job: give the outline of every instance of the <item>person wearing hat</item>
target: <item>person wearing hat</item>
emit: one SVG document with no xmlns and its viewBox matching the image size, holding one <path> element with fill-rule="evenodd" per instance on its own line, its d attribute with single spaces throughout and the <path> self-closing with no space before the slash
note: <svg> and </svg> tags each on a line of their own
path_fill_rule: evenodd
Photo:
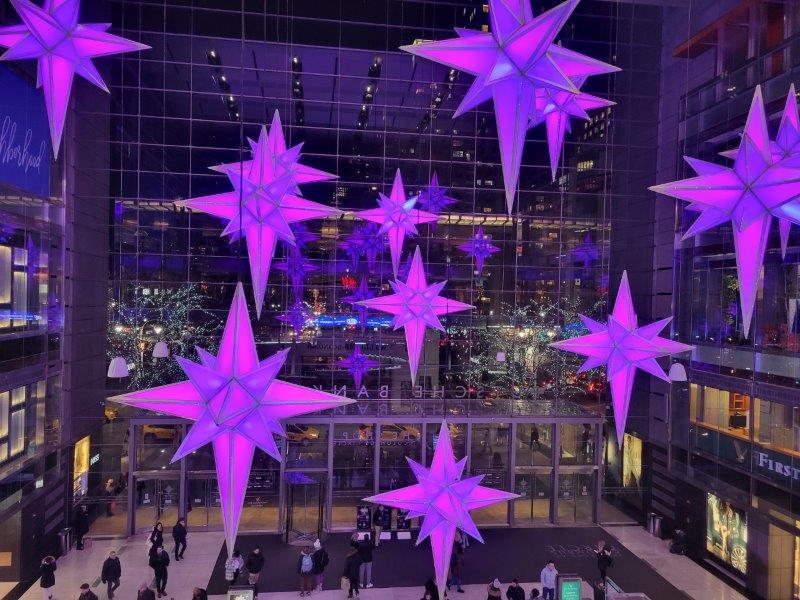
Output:
<svg viewBox="0 0 800 600">
<path fill-rule="evenodd" d="M 313 567 L 313 573 L 315 577 L 316 591 L 322 591 L 324 580 L 324 572 L 330 560 L 327 551 L 323 548 L 319 539 L 317 539 L 313 544 L 314 551 L 312 555 Z"/>
<path fill-rule="evenodd" d="M 524 589 L 519 585 L 518 580 L 514 578 L 508 588 L 506 594 L 506 598 L 509 600 L 526 600 L 525 595 Z"/>
<path fill-rule="evenodd" d="M 496 577 L 492 582 L 488 584 L 487 589 L 487 600 L 497 600 L 502 598 L 502 594 L 500 589 L 501 583 Z"/>
</svg>

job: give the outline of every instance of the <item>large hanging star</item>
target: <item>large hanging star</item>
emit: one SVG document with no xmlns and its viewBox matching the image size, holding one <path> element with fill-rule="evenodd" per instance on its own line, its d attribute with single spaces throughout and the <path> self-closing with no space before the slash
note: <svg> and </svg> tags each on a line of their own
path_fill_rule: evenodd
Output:
<svg viewBox="0 0 800 600">
<path fill-rule="evenodd" d="M 0 28 L 0 46 L 9 48 L 0 59 L 5 60 L 38 59 L 37 86 L 43 88 L 48 116 L 54 155 L 58 156 L 72 84 L 76 73 L 104 91 L 109 91 L 101 76 L 92 62 L 93 58 L 146 49 L 150 47 L 106 32 L 112 26 L 107 23 L 95 23 L 79 24 L 80 0 L 45 0 L 42 9 L 28 0 L 9 0 L 24 23 Z"/>
<path fill-rule="evenodd" d="M 581 92 L 543 87 L 537 89 L 530 124 L 531 128 L 544 122 L 546 130 L 552 179 L 555 180 L 557 170 L 566 133 L 571 131 L 570 118 L 574 117 L 589 120 L 588 110 L 612 106 L 614 102 Z M 580 89 L 585 81 L 586 77 L 572 78 L 576 88 Z"/>
<path fill-rule="evenodd" d="M 438 217 L 434 214 L 416 209 L 414 209 L 419 197 L 406 198 L 400 170 L 398 168 L 389 197 L 379 194 L 378 202 L 379 208 L 356 212 L 355 215 L 366 220 L 380 225 L 379 234 L 388 236 L 394 276 L 397 276 L 402 249 L 406 234 L 414 236 L 418 234 L 416 225 L 435 222 Z"/>
<path fill-rule="evenodd" d="M 491 243 L 492 236 L 484 234 L 482 227 L 479 226 L 474 236 L 467 242 L 458 246 L 459 249 L 474 257 L 475 259 L 477 271 L 479 274 L 483 272 L 484 261 L 495 253 L 501 249 Z"/>
<path fill-rule="evenodd" d="M 688 351 L 694 347 L 658 336 L 659 332 L 671 321 L 671 317 L 640 327 L 633 306 L 627 272 L 624 272 L 612 313 L 605 325 L 583 315 L 578 315 L 589 330 L 589 334 L 551 343 L 553 347 L 588 356 L 578 372 L 583 372 L 605 364 L 607 368 L 607 378 L 610 384 L 618 443 L 622 444 L 635 374 L 637 367 L 668 382 L 668 377 L 655 359 L 664 356 Z"/>
<path fill-rule="evenodd" d="M 471 305 L 439 296 L 447 281 L 428 285 L 419 247 L 417 246 L 406 282 L 397 281 L 389 282 L 395 294 L 362 301 L 357 303 L 364 306 L 394 315 L 392 324 L 395 330 L 404 327 L 412 382 L 416 380 L 416 375 L 427 326 L 444 332 L 444 328 L 438 317 L 447 314 L 475 308 Z"/>
<path fill-rule="evenodd" d="M 357 393 L 361 389 L 362 379 L 367 372 L 378 367 L 380 364 L 363 353 L 360 345 L 356 345 L 352 353 L 345 358 L 338 361 L 339 367 L 346 369 L 353 377 Z"/>
<path fill-rule="evenodd" d="M 691 178 L 651 187 L 653 191 L 690 202 L 687 209 L 701 213 L 684 235 L 683 240 L 727 222 L 731 223 L 734 237 L 744 335 L 748 337 L 771 224 L 773 217 L 784 223 L 786 239 L 791 223 L 800 224 L 800 165 L 797 157 L 780 158 L 772 152 L 761 89 L 757 87 L 733 166 L 729 168 L 701 160 L 684 157 L 698 175 Z M 797 132 L 796 105 L 782 121 L 783 136 L 779 133 L 778 140 L 788 140 Z"/>
<path fill-rule="evenodd" d="M 288 349 L 259 362 L 242 286 L 238 284 L 216 356 L 199 349 L 201 364 L 175 357 L 189 380 L 121 395 L 110 399 L 120 403 L 188 419 L 194 423 L 173 457 L 173 463 L 208 443 L 213 445 L 222 506 L 228 553 L 233 550 L 254 451 L 256 446 L 280 462 L 282 458 L 273 436 L 286 436 L 281 420 L 352 403 L 349 399 L 274 379 L 286 360 Z"/>
<path fill-rule="evenodd" d="M 456 117 L 490 99 L 494 104 L 508 212 L 512 211 L 526 133 L 531 119 L 537 122 L 537 98 L 546 99 L 543 105 L 553 104 L 548 113 L 582 116 L 579 103 L 542 97 L 541 90 L 551 92 L 561 90 L 578 97 L 582 95 L 576 83 L 591 75 L 614 72 L 617 68 L 554 44 L 554 40 L 577 5 L 579 0 L 569 0 L 534 18 L 529 0 L 489 0 L 490 33 L 457 29 L 458 38 L 400 47 L 405 51 L 475 75 L 475 80 L 455 113 Z M 548 139 L 558 131 L 564 131 L 560 124 L 556 127 L 548 124 Z M 551 148 L 551 157 L 559 158 Z M 594 107 L 585 104 L 584 109 Z"/>
<path fill-rule="evenodd" d="M 276 317 L 276 319 L 292 326 L 295 334 L 299 336 L 304 328 L 312 322 L 312 316 L 306 307 L 306 303 L 297 298 L 286 312 Z"/>
<path fill-rule="evenodd" d="M 307 200 L 299 196 L 298 185 L 337 178 L 331 174 L 299 164 L 302 143 L 287 150 L 278 111 L 276 111 L 269 131 L 262 125 L 258 141 L 250 141 L 253 152 L 253 160 L 221 165 L 213 168 L 226 174 L 234 187 L 233 191 L 176 202 L 177 205 L 207 213 L 229 221 L 221 235 L 242 236 L 246 239 L 257 314 L 260 318 L 268 277 L 278 238 L 293 247 L 296 243 L 290 224 L 316 218 L 323 218 L 341 214 L 337 209 Z"/>
<path fill-rule="evenodd" d="M 348 296 L 342 297 L 342 301 L 355 305 L 353 307 L 357 312 L 359 316 L 359 322 L 362 327 L 366 327 L 368 308 L 358 303 L 375 297 L 375 291 L 370 289 L 367 277 L 362 277 L 357 288 Z"/>
<path fill-rule="evenodd" d="M 390 506 L 409 511 L 408 518 L 424 517 L 417 540 L 417 546 L 428 537 L 430 540 L 438 588 L 444 591 L 457 528 L 479 541 L 484 541 L 470 514 L 474 510 L 514 499 L 519 495 L 479 485 L 485 476 L 482 475 L 462 479 L 467 458 L 455 462 L 447 422 L 442 422 L 430 469 L 407 457 L 409 465 L 417 480 L 416 484 L 376 495 L 365 499 L 374 504 Z"/>
</svg>

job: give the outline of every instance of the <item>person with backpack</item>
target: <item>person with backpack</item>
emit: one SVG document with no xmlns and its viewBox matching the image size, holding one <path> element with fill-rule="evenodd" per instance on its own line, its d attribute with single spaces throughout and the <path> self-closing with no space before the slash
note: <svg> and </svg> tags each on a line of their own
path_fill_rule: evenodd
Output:
<svg viewBox="0 0 800 600">
<path fill-rule="evenodd" d="M 114 591 L 120 586 L 121 570 L 121 564 L 116 552 L 112 550 L 109 554 L 108 558 L 106 558 L 102 566 L 101 573 L 101 582 L 107 584 L 107 595 L 109 600 L 112 600 L 114 596 Z"/>
<path fill-rule="evenodd" d="M 361 587 L 366 588 L 372 588 L 372 572 L 373 552 L 376 546 L 368 533 L 364 535 L 364 540 L 359 544 L 358 553 L 360 561 L 359 576 Z"/>
<path fill-rule="evenodd" d="M 232 556 L 225 561 L 225 579 L 231 584 L 235 583 L 240 575 L 241 571 L 244 567 L 244 560 L 239 549 L 235 549 Z"/>
<path fill-rule="evenodd" d="M 313 564 L 313 572 L 315 576 L 315 587 L 316 591 L 322 591 L 324 580 L 324 571 L 329 562 L 329 556 L 325 548 L 323 548 L 319 539 L 314 542 L 314 552 L 312 556 Z"/>
<path fill-rule="evenodd" d="M 53 596 L 53 589 L 55 585 L 55 581 L 56 561 L 54 557 L 49 555 L 44 557 L 40 565 L 40 586 L 42 590 L 42 600 L 52 600 Z"/>
<path fill-rule="evenodd" d="M 301 552 L 297 564 L 297 573 L 300 578 L 300 596 L 310 596 L 311 592 L 313 576 L 313 568 L 312 547 L 306 546 Z"/>
<path fill-rule="evenodd" d="M 498 578 L 496 578 L 487 585 L 487 600 L 497 600 L 502 598 L 502 593 L 500 588 L 501 584 Z"/>
</svg>

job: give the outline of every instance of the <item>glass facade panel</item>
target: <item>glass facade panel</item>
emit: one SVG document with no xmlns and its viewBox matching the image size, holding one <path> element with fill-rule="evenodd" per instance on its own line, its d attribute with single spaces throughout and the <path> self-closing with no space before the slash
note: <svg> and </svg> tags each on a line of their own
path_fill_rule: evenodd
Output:
<svg viewBox="0 0 800 600">
<path fill-rule="evenodd" d="M 524 466 L 551 465 L 553 461 L 552 446 L 552 435 L 553 427 L 549 424 L 533 424 L 519 423 L 517 426 L 516 467 Z"/>
<path fill-rule="evenodd" d="M 484 475 L 482 485 L 499 489 L 508 489 L 509 484 L 510 428 L 504 424 L 472 424 L 472 447 L 470 457 L 470 467 L 472 475 Z M 506 503 L 501 503 L 473 511 L 473 518 L 477 524 L 506 524 L 508 520 L 508 507 Z"/>
<path fill-rule="evenodd" d="M 286 469 L 320 468 L 328 469 L 328 461 L 329 426 L 325 424 L 313 424 L 292 423 L 285 425 L 287 450 L 286 463 Z"/>
<path fill-rule="evenodd" d="M 388 423 L 381 423 L 380 428 L 379 491 L 386 491 L 410 485 L 416 483 L 416 479 L 407 462 L 407 457 L 421 463 L 421 425 L 402 423 L 398 424 Z"/>
<path fill-rule="evenodd" d="M 375 426 L 371 424 L 336 423 L 334 427 L 332 521 L 332 527 L 352 527 L 355 522 L 357 506 L 363 503 L 362 498 L 374 493 Z"/>
<path fill-rule="evenodd" d="M 594 427 L 589 423 L 581 424 L 563 423 L 559 425 L 560 439 L 559 463 L 563 465 L 594 464 L 596 449 Z"/>
</svg>

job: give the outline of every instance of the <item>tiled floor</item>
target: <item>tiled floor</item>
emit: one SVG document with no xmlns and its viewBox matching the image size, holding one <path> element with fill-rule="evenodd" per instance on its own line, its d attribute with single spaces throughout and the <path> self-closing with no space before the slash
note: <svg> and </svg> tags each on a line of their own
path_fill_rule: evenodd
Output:
<svg viewBox="0 0 800 600">
<path fill-rule="evenodd" d="M 659 539 L 649 534 L 642 526 L 608 526 L 604 528 L 615 537 L 627 548 L 647 563 L 663 577 L 693 598 L 705 600 L 746 600 L 744 596 L 708 571 L 687 557 L 670 554 L 668 550 L 668 541 Z"/>
<path fill-rule="evenodd" d="M 73 549 L 67 556 L 59 559 L 54 600 L 66 600 L 77 597 L 81 583 L 88 582 L 101 600 L 106 599 L 105 588 L 99 581 L 101 565 L 111 549 L 117 550 L 122 564 L 122 584 L 116 596 L 119 600 L 136 598 L 136 589 L 143 580 L 152 582 L 152 572 L 147 565 L 145 539 L 144 535 L 122 540 L 95 540 L 91 548 L 82 552 Z M 652 537 L 641 527 L 626 526 L 605 528 L 630 550 L 649 563 L 662 575 L 693 598 L 705 600 L 745 600 L 743 596 L 686 557 L 671 555 L 667 549 L 667 542 Z M 167 588 L 169 599 L 188 600 L 193 586 L 205 586 L 219 554 L 223 536 L 221 532 L 192 533 L 185 561 L 171 563 Z M 378 589 L 363 590 L 361 596 L 365 600 L 419 600 L 422 594 L 419 587 L 408 588 Z M 483 600 L 486 596 L 485 585 L 465 586 L 466 594 L 453 595 L 464 600 Z M 298 597 L 297 592 L 259 594 L 259 600 L 281 600 Z M 336 590 L 323 592 L 313 595 L 320 600 L 341 600 L 346 594 Z M 23 600 L 38 600 L 41 596 L 39 586 L 35 585 L 23 596 Z M 224 596 L 213 596 L 212 600 L 222 600 Z M 523 585 L 527 591 L 532 585 L 528 583 Z"/>
</svg>

